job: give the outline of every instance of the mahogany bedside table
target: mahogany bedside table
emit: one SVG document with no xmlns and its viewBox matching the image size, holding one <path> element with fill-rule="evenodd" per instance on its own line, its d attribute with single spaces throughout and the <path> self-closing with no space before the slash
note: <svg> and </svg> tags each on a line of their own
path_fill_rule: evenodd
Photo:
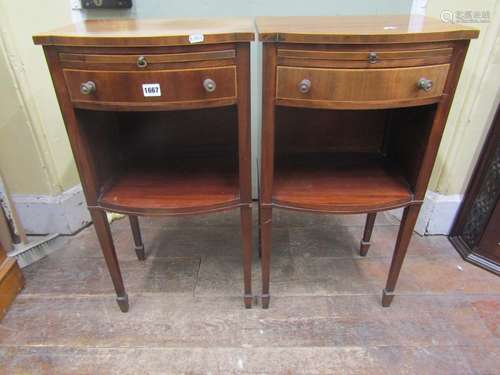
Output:
<svg viewBox="0 0 500 375">
<path fill-rule="evenodd" d="M 262 305 L 267 309 L 270 298 L 269 292 L 272 212 L 273 208 L 336 214 L 368 213 L 360 253 L 366 256 L 377 211 L 405 207 L 386 286 L 383 292 L 382 305 L 389 306 L 394 296 L 395 287 L 427 186 L 470 39 L 478 36 L 477 30 L 457 25 L 450 25 L 422 16 L 363 16 L 359 17 L 258 17 L 257 22 L 259 37 L 263 44 L 263 113 L 260 176 L 260 246 L 263 284 Z"/>
<path fill-rule="evenodd" d="M 251 308 L 251 182 L 250 129 L 250 41 L 254 40 L 253 21 L 247 18 L 207 19 L 137 20 L 90 20 L 47 33 L 34 36 L 34 42 L 43 46 L 90 212 L 116 292 L 118 305 L 123 312 L 128 311 L 129 305 L 105 210 L 129 215 L 138 258 L 145 259 L 137 215 L 178 215 L 199 214 L 239 208 L 241 213 L 244 283 L 244 305 Z"/>
</svg>

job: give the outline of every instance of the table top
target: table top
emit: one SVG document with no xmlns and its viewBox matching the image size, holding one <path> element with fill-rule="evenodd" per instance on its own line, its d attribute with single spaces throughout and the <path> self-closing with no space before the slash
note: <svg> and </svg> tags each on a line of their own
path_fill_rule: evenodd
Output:
<svg viewBox="0 0 500 375">
<path fill-rule="evenodd" d="M 395 43 L 426 42 L 467 39 L 478 38 L 479 30 L 473 28 L 451 23 L 446 23 L 438 19 L 417 15 L 371 15 L 369 16 L 330 16 L 318 17 L 314 16 L 302 17 L 257 17 L 256 22 L 260 40 L 266 42 L 311 43 Z"/>
<path fill-rule="evenodd" d="M 70 46 L 113 46 L 134 47 L 203 44 L 242 42 L 248 42 L 254 40 L 255 30 L 252 18 L 244 17 L 215 17 L 211 18 L 186 18 L 164 19 L 101 19 L 87 20 L 47 32 L 33 35 L 34 44 Z"/>
</svg>

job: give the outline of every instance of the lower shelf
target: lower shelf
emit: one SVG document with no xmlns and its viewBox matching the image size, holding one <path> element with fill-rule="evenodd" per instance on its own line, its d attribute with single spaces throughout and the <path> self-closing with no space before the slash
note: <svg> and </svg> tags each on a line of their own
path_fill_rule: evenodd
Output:
<svg viewBox="0 0 500 375">
<path fill-rule="evenodd" d="M 404 178 L 392 163 L 379 154 L 367 154 L 311 153 L 309 154 L 289 155 L 278 157 L 275 164 L 275 173 L 273 185 L 273 203 L 277 206 L 294 209 L 343 213 L 357 213 L 396 208 L 407 204 L 413 200 L 413 194 Z"/>
<path fill-rule="evenodd" d="M 239 201 L 239 183 L 237 162 L 233 160 L 228 160 L 222 157 L 216 158 L 190 157 L 188 158 L 178 158 L 162 165 L 153 165 L 141 164 L 128 168 L 124 173 L 117 176 L 101 196 L 98 202 L 100 206 L 114 211 L 134 213 L 146 213 L 150 214 L 174 212 L 207 211 L 238 205 Z"/>
</svg>

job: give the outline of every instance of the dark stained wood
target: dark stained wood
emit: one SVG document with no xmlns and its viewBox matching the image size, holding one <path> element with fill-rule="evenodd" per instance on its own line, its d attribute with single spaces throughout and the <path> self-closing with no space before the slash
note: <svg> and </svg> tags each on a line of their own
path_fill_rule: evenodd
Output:
<svg viewBox="0 0 500 375">
<path fill-rule="evenodd" d="M 451 61 L 453 47 L 452 43 L 411 43 L 407 44 L 344 45 L 290 44 L 278 48 L 277 61 L 279 66 L 331 68 L 354 68 L 373 69 L 397 67 L 407 67 L 445 64 Z"/>
<path fill-rule="evenodd" d="M 240 44 L 237 49 L 238 85 L 237 90 L 238 101 L 237 106 L 238 127 L 239 171 L 240 196 L 243 203 L 251 204 L 252 200 L 251 183 L 250 179 L 251 175 L 251 127 L 250 88 L 250 48 L 249 44 Z"/>
<path fill-rule="evenodd" d="M 107 265 L 117 296 L 116 300 L 122 312 L 128 312 L 129 308 L 128 296 L 125 290 L 120 268 L 117 257 L 115 248 L 108 221 L 106 212 L 104 210 L 90 209 L 90 213 L 103 255 Z"/>
<path fill-rule="evenodd" d="M 238 156 L 240 199 L 242 205 L 240 209 L 240 216 L 243 256 L 244 292 L 244 303 L 246 308 L 251 308 L 253 300 L 252 287 L 252 213 L 251 152 L 251 118 L 250 95 L 250 45 L 248 44 L 239 44 L 237 48 L 237 55 L 238 99 L 237 111 L 238 121 L 238 147 L 239 151 Z"/>
<path fill-rule="evenodd" d="M 263 47 L 262 115 L 261 150 L 259 188 L 259 251 L 261 266 L 262 288 L 261 302 L 262 307 L 268 309 L 270 302 L 270 291 L 269 287 L 270 279 L 270 266 L 271 246 L 272 224 L 272 208 L 268 205 L 272 204 L 274 164 L 275 128 L 275 101 L 276 79 L 276 46 L 271 43 L 266 43 Z"/>
<path fill-rule="evenodd" d="M 491 215 L 480 242 L 479 245 L 480 252 L 482 256 L 495 262 L 500 266 L 500 236 L 499 232 L 500 224 L 500 204 L 497 203 Z"/>
<path fill-rule="evenodd" d="M 413 195 L 407 183 L 398 170 L 390 161 L 376 154 L 351 154 L 337 153 L 324 154 L 312 153 L 304 155 L 300 154 L 294 155 L 290 154 L 276 159 L 273 189 L 273 204 L 279 207 L 335 213 L 355 213 L 370 212 L 403 206 L 413 201 Z"/>
<path fill-rule="evenodd" d="M 142 70 L 154 68 L 155 64 L 173 62 L 182 62 L 199 61 L 216 60 L 231 59 L 235 57 L 235 49 L 229 49 L 227 50 L 218 51 L 196 52 L 180 53 L 140 55 L 138 54 L 128 54 L 106 55 L 92 54 L 70 53 L 60 53 L 59 57 L 62 62 L 81 62 L 87 64 L 97 63 L 110 64 L 131 64 L 135 70 Z M 143 67 L 137 65 L 138 59 L 143 57 L 147 64 L 147 65 Z"/>
<path fill-rule="evenodd" d="M 89 146 L 89 140 L 83 130 L 79 125 L 64 78 L 63 72 L 55 49 L 50 47 L 44 47 L 44 51 L 61 112 L 64 122 L 80 178 L 85 195 L 87 204 L 91 206 L 96 204 L 99 189 L 98 186 L 96 167 L 94 163 L 91 150 Z"/>
<path fill-rule="evenodd" d="M 427 65 L 436 64 L 436 61 L 449 62 L 451 58 L 453 49 L 451 47 L 426 49 L 386 50 L 382 50 L 377 46 L 373 46 L 372 48 L 368 48 L 364 51 L 356 50 L 347 51 L 335 49 L 326 50 L 302 49 L 291 49 L 279 48 L 277 53 L 279 66 L 288 59 L 293 59 L 296 61 L 304 60 L 303 63 L 307 63 L 312 60 L 325 60 L 334 63 L 339 63 L 340 61 L 357 62 L 361 62 L 366 63 L 362 66 L 368 68 L 372 67 L 375 68 L 397 66 L 406 66 L 417 61 L 422 65 Z M 394 63 L 389 66 L 382 64 L 390 62 Z M 370 60 L 370 53 L 374 54 L 373 60 Z"/>
<path fill-rule="evenodd" d="M 122 71 L 118 72 L 73 70 L 64 69 L 64 73 L 71 99 L 76 107 L 90 108 L 93 103 L 101 104 L 101 108 L 110 105 L 114 108 L 122 107 L 126 110 L 131 110 L 136 103 L 142 107 L 150 107 L 153 102 L 157 108 L 161 108 L 161 104 L 171 103 L 170 107 L 180 109 L 186 102 L 191 108 L 204 107 L 204 102 L 211 103 L 225 99 L 226 104 L 233 104 L 236 100 L 236 68 L 232 67 L 224 67 L 178 70 L 168 70 L 141 72 Z M 155 83 L 160 84 L 161 96 L 144 97 L 142 84 Z M 88 81 L 95 82 L 96 92 L 86 96 L 80 92 L 80 85 Z M 214 92 L 207 92 L 203 85 L 204 79 L 212 79 L 217 85 Z"/>
<path fill-rule="evenodd" d="M 406 207 L 405 207 L 401 221 L 400 227 L 390 268 L 386 285 L 383 291 L 382 300 L 382 306 L 386 308 L 390 306 L 394 297 L 394 292 L 401 269 L 408 247 L 418 215 L 421 205 L 411 205 Z"/>
<path fill-rule="evenodd" d="M 464 199 L 450 234 L 450 240 L 461 255 L 466 260 L 500 276 L 500 240 L 499 236 L 500 220 L 500 213 L 498 175 L 498 160 L 500 153 L 500 105 L 499 105 L 490 128 L 487 134 L 481 153 L 466 191 Z"/>
<path fill-rule="evenodd" d="M 60 63 L 63 68 L 86 70 L 136 71 L 140 72 L 171 69 L 203 68 L 235 65 L 237 43 L 227 43 L 221 48 L 221 44 L 196 44 L 189 47 L 190 52 L 186 52 L 186 46 L 131 47 L 114 48 L 110 47 L 73 47 L 69 46 L 59 47 L 54 47 L 58 52 L 60 59 Z M 139 57 L 144 57 L 147 62 L 147 66 L 138 66 Z"/>
<path fill-rule="evenodd" d="M 198 56 L 207 52 L 214 52 L 220 53 L 220 51 L 235 50 L 238 43 L 216 44 L 201 44 L 190 45 L 187 52 L 186 46 L 172 46 L 168 45 L 150 46 L 117 46 L 99 46 L 95 47 L 89 46 L 54 46 L 54 49 L 61 55 L 67 54 L 110 55 L 132 55 L 137 57 L 141 56 L 156 55 L 163 55 L 170 54 L 174 55 L 193 56 L 189 54 L 195 54 Z M 147 69 L 154 69 L 155 65 L 148 64 Z M 213 58 L 213 53 L 207 55 Z M 221 61 L 227 61 L 224 57 Z M 195 62 L 201 63 L 205 60 Z M 133 67 L 138 68 L 135 63 Z M 185 61 L 183 63 L 189 63 Z"/>
<path fill-rule="evenodd" d="M 129 219 L 133 236 L 135 247 L 135 251 L 138 259 L 141 260 L 145 260 L 145 251 L 144 246 L 141 235 L 139 221 L 137 216 L 133 215 L 129 215 Z"/>
<path fill-rule="evenodd" d="M 276 94 L 277 104 L 292 106 L 296 105 L 305 107 L 326 108 L 360 108 L 369 109 L 372 105 L 376 108 L 393 107 L 426 104 L 439 101 L 443 90 L 449 68 L 448 64 L 406 68 L 374 69 L 325 69 L 319 68 L 277 67 L 277 83 Z M 417 82 L 422 78 L 430 79 L 433 83 L 432 88 L 428 91 L 417 88 Z M 298 84 L 304 79 L 309 80 L 311 84 L 310 92 L 305 93 L 299 91 Z"/>
<path fill-rule="evenodd" d="M 429 139 L 436 111 L 437 105 L 415 107 L 410 110 L 408 108 L 394 109 L 387 118 L 387 124 L 384 151 L 390 159 L 396 160 L 401 169 L 401 171 L 410 185 L 413 191 L 415 191 L 418 176 Z"/>
<path fill-rule="evenodd" d="M 78 124 L 85 124 L 85 126 L 79 126 L 80 137 L 86 140 L 86 146 L 87 156 L 91 159 L 87 161 L 94 166 L 95 180 L 96 188 L 99 194 L 102 189 L 108 182 L 111 176 L 118 174 L 123 169 L 121 161 L 123 158 L 124 150 L 120 143 L 122 130 L 119 124 L 119 120 L 115 113 L 103 111 L 85 111 L 75 110 L 73 114 L 78 122 Z M 88 202 L 90 206 L 94 205 Z"/>
<path fill-rule="evenodd" d="M 127 169 L 123 174 L 116 176 L 97 201 L 102 207 L 121 212 L 150 212 L 185 212 L 191 210 L 198 212 L 209 209 L 215 206 L 234 205 L 240 203 L 240 192 L 237 171 L 237 163 L 222 156 L 209 157 L 211 155 L 187 156 L 174 154 L 160 163 L 156 163 L 148 166 L 140 163 Z"/>
<path fill-rule="evenodd" d="M 250 97 L 250 55 L 249 42 L 254 38 L 252 21 L 248 18 L 232 19 L 151 20 L 98 20 L 88 21 L 34 37 L 35 44 L 43 44 L 52 78 L 93 221 L 115 289 L 121 311 L 128 311 L 128 300 L 104 210 L 128 214 L 138 257 L 142 260 L 145 256 L 137 215 L 178 215 L 207 213 L 237 208 L 241 209 L 241 234 L 243 246 L 244 302 L 246 307 L 251 307 L 251 261 L 252 255 L 251 214 Z M 142 84 L 159 83 L 162 94 L 158 97 L 143 96 Z M 95 82 L 96 91 L 86 95 L 81 93 L 80 85 L 88 81 Z M 204 85 L 206 78 L 215 81 L 215 91 Z M 192 34 L 203 35 L 203 41 L 189 41 Z"/>
<path fill-rule="evenodd" d="M 166 102 L 156 101 L 146 102 L 131 102 L 127 103 L 119 102 L 89 101 L 74 101 L 74 108 L 95 110 L 96 111 L 122 111 L 127 112 L 131 110 L 139 112 L 165 111 L 172 110 L 187 110 L 205 108 L 209 108 L 226 107 L 235 104 L 237 100 L 234 98 L 215 98 L 217 99 L 194 100 L 187 100 L 179 102 Z"/>
<path fill-rule="evenodd" d="M 418 170 L 415 186 L 416 199 L 424 199 L 427 188 L 436 158 L 440 142 L 443 134 L 447 119 L 463 65 L 469 44 L 468 40 L 465 41 L 457 41 L 451 66 L 453 67 L 450 71 L 445 86 L 443 99 L 437 107 L 433 119 L 432 125 L 430 129 L 427 143 L 422 156 L 421 166 Z"/>
<path fill-rule="evenodd" d="M 224 18 L 214 18 L 141 19 L 121 19 L 87 20 L 44 33 L 36 34 L 33 38 L 35 44 L 65 46 L 101 46 L 134 47 L 180 45 L 191 45 L 197 43 L 209 44 L 243 42 L 249 42 L 254 40 L 254 34 L 253 19 L 244 17 Z M 203 40 L 190 40 L 190 35 L 203 35 Z"/>
<path fill-rule="evenodd" d="M 262 204 L 259 211 L 260 219 L 259 217 L 260 225 L 260 255 L 262 278 L 262 291 L 261 300 L 262 308 L 267 309 L 270 303 L 270 268 L 271 254 L 272 232 L 272 206 Z"/>
<path fill-rule="evenodd" d="M 16 259 L 12 257 L 8 257 L 2 245 L 0 243 L 0 322 L 7 312 L 8 309 L 18 294 L 24 286 L 24 278 L 18 266 Z"/>
<path fill-rule="evenodd" d="M 376 212 L 397 207 L 405 208 L 382 301 L 383 306 L 390 305 L 412 232 L 423 200 L 470 39 L 478 36 L 477 30 L 453 24 L 449 25 L 431 18 L 411 16 L 327 17 L 262 17 L 257 19 L 260 40 L 264 41 L 262 148 L 260 219 L 260 243 L 263 285 L 263 306 L 267 307 L 269 299 L 269 269 L 272 207 L 324 213 L 368 213 L 360 253 L 366 256 Z M 433 86 L 427 91 L 418 88 L 417 81 L 421 78 L 432 79 Z"/>
<path fill-rule="evenodd" d="M 244 304 L 246 308 L 251 308 L 253 300 L 252 287 L 252 216 L 252 209 L 251 205 L 245 205 L 240 208 L 241 236 L 242 240 L 243 256 L 244 293 Z"/>
<path fill-rule="evenodd" d="M 260 40 L 266 42 L 301 43 L 328 44 L 346 44 L 434 42 L 478 38 L 479 30 L 453 23 L 445 23 L 437 19 L 413 14 L 411 15 L 380 15 L 358 16 L 327 16 L 319 17 L 315 16 L 281 17 L 257 17 L 256 22 Z"/>
<path fill-rule="evenodd" d="M 350 110 L 334 111 L 321 109 L 299 108 L 276 106 L 275 130 L 276 136 L 275 146 L 276 154 L 324 152 L 352 152 L 375 153 L 382 151 L 387 123 L 392 112 L 388 110 Z M 350 124 L 347 128 L 346 123 Z"/>
<path fill-rule="evenodd" d="M 263 47 L 263 53 L 262 110 L 261 152 L 260 187 L 259 203 L 264 204 L 270 204 L 272 201 L 272 191 L 274 167 L 275 128 L 275 104 L 276 82 L 276 46 L 271 43 L 265 43 Z"/>
<path fill-rule="evenodd" d="M 416 100 L 414 99 L 386 100 L 362 101 L 342 101 L 320 100 L 306 100 L 282 98 L 276 99 L 276 105 L 295 107 L 309 108 L 326 109 L 337 109 L 341 110 L 352 109 L 366 110 L 371 109 L 381 109 L 394 108 L 407 107 L 432 104 L 442 101 L 442 97 L 432 97 L 432 96 Z"/>
<path fill-rule="evenodd" d="M 229 59 L 220 59 L 197 61 L 151 63 L 145 68 L 138 68 L 136 62 L 112 63 L 91 62 L 77 61 L 61 61 L 61 66 L 66 69 L 97 71 L 103 71 L 111 69 L 116 72 L 125 71 L 131 71 L 142 72 L 164 70 L 180 70 L 193 69 L 235 66 L 235 58 Z"/>
<path fill-rule="evenodd" d="M 367 216 L 362 240 L 360 244 L 360 255 L 362 256 L 366 256 L 368 251 L 371 244 L 371 242 L 370 241 L 374 225 L 376 218 L 376 213 L 368 213 Z"/>
<path fill-rule="evenodd" d="M 7 258 L 7 254 L 1 243 L 0 244 L 0 264 L 4 262 L 3 261 Z"/>
</svg>

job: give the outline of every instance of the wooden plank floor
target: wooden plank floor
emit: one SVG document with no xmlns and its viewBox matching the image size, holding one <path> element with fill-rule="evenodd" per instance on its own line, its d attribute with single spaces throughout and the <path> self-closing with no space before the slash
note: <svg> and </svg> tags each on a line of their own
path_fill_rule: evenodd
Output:
<svg viewBox="0 0 500 375">
<path fill-rule="evenodd" d="M 390 308 L 381 308 L 380 299 L 397 231 L 396 222 L 387 215 L 379 215 L 373 235 L 374 243 L 365 259 L 356 255 L 364 221 L 363 215 L 343 216 L 313 215 L 276 211 L 273 234 L 272 297 L 270 310 L 262 310 L 257 304 L 252 310 L 244 310 L 241 297 L 242 281 L 238 212 L 233 212 L 198 217 L 141 219 L 148 260 L 142 263 L 136 260 L 127 219 L 112 225 L 126 286 L 130 296 L 130 313 L 122 314 L 116 305 L 112 286 L 92 227 L 64 240 L 63 248 L 24 270 L 27 285 L 0 325 L 0 374 L 347 374 L 483 374 L 497 374 L 500 367 L 500 278 L 462 261 L 445 237 L 414 237 L 400 279 L 397 296 Z M 254 292 L 259 293 L 259 265 L 255 256 L 254 273 Z"/>
</svg>

